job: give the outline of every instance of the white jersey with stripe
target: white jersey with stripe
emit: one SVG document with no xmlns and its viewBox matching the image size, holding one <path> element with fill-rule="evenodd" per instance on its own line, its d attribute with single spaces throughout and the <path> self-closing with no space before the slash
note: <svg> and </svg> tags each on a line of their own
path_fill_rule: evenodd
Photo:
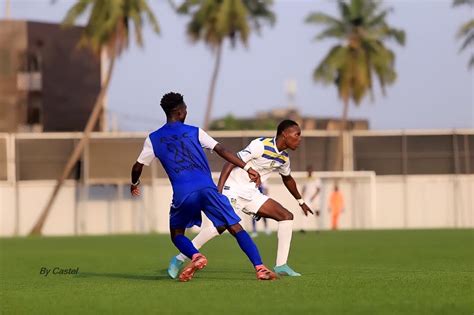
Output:
<svg viewBox="0 0 474 315">
<path fill-rule="evenodd" d="M 318 210 L 320 209 L 321 184 L 321 179 L 313 177 L 308 177 L 305 182 L 303 186 L 303 190 L 302 197 L 305 201 L 310 207 L 315 209 Z M 316 197 L 312 200 L 313 195 L 319 190 L 319 192 Z"/>
<path fill-rule="evenodd" d="M 236 154 L 246 163 L 250 163 L 251 167 L 259 173 L 261 177 L 262 183 L 266 182 L 273 171 L 277 171 L 282 175 L 287 176 L 291 174 L 289 154 L 286 150 L 279 152 L 275 143 L 275 138 L 268 138 L 262 137 L 254 140 L 244 149 Z M 249 199 L 259 190 L 255 187 L 255 183 L 250 182 L 247 172 L 240 168 L 234 168 L 226 181 L 224 189 L 230 190 L 235 193 L 240 197 L 245 199 Z"/>
</svg>

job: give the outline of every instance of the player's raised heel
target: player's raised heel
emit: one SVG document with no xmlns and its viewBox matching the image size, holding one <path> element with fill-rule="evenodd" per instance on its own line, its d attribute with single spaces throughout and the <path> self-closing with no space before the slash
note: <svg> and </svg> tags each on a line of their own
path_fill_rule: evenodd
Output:
<svg viewBox="0 0 474 315">
<path fill-rule="evenodd" d="M 263 265 L 258 265 L 260 266 L 256 266 L 256 275 L 258 280 L 274 280 L 278 278 L 276 274 Z"/>
<path fill-rule="evenodd" d="M 187 282 L 193 278 L 195 272 L 204 268 L 207 264 L 207 258 L 203 255 L 199 253 L 193 255 L 192 261 L 185 267 L 179 276 L 179 281 L 183 282 Z"/>
</svg>

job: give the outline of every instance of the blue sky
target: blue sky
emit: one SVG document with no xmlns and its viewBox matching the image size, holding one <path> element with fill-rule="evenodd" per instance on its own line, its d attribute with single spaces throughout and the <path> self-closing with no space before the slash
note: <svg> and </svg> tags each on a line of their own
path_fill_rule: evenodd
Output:
<svg viewBox="0 0 474 315">
<path fill-rule="evenodd" d="M 455 34 L 461 23 L 473 17 L 473 11 L 468 7 L 451 8 L 451 0 L 397 0 L 385 2 L 395 10 L 388 20 L 393 26 L 404 29 L 407 33 L 406 47 L 389 46 L 396 52 L 397 83 L 388 88 L 385 98 L 377 91 L 375 101 L 365 100 L 359 107 L 351 106 L 349 116 L 355 118 L 368 118 L 372 129 L 431 129 L 474 128 L 474 72 L 467 69 L 469 52 L 459 53 L 460 42 L 455 39 Z M 335 42 L 316 42 L 312 39 L 319 30 L 315 26 L 304 24 L 303 20 L 311 11 L 322 11 L 333 14 L 337 13 L 333 0 L 277 0 L 274 5 L 277 21 L 274 27 L 264 27 L 261 36 L 253 35 L 247 48 L 232 49 L 227 45 L 224 51 L 215 100 L 213 117 L 220 117 L 229 113 L 239 116 L 252 116 L 255 112 L 288 105 L 283 83 L 290 78 L 297 80 L 296 105 L 306 115 L 328 117 L 341 115 L 342 106 L 333 87 L 314 83 L 311 76 L 314 68 Z M 185 34 L 186 17 L 176 16 L 165 0 L 149 0 L 163 31 L 159 37 L 146 28 L 145 33 L 145 47 L 141 49 L 133 45 L 118 61 L 109 93 L 109 106 L 111 111 L 117 113 L 121 130 L 152 130 L 165 120 L 158 103 L 161 95 L 171 90 L 183 93 L 188 106 L 188 122 L 198 125 L 202 123 L 214 58 L 210 50 L 202 44 L 191 44 Z M 68 0 L 57 0 L 53 6 L 50 0 L 11 0 L 11 18 L 55 22 L 59 22 L 74 1 Z M 3 16 L 5 1 L 0 0 L 0 7 Z"/>
</svg>

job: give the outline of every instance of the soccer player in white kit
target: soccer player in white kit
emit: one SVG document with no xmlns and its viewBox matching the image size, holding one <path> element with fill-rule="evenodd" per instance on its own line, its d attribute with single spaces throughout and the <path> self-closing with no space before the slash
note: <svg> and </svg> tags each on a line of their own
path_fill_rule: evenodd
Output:
<svg viewBox="0 0 474 315">
<path fill-rule="evenodd" d="M 278 222 L 278 246 L 276 264 L 273 270 L 280 275 L 297 276 L 301 275 L 288 266 L 287 262 L 292 236 L 293 214 L 277 202 L 261 193 L 253 182 L 249 182 L 247 174 L 230 164 L 226 163 L 222 170 L 218 185 L 218 190 L 228 197 L 237 214 L 243 213 L 260 217 L 272 218 Z M 300 195 L 295 181 L 291 175 L 289 155 L 287 149 L 296 150 L 301 142 L 301 131 L 297 123 L 291 120 L 284 120 L 278 125 L 276 138 L 258 138 L 254 140 L 244 149 L 237 154 L 246 163 L 246 167 L 256 170 L 260 175 L 263 184 L 266 180 L 275 169 L 280 173 L 284 185 L 297 201 L 306 216 L 313 213 Z M 199 248 L 212 238 L 224 232 L 212 226 L 204 229 L 192 240 L 194 247 Z M 183 254 L 179 254 L 171 260 L 167 273 L 174 279 L 177 275 L 186 258 Z"/>
</svg>

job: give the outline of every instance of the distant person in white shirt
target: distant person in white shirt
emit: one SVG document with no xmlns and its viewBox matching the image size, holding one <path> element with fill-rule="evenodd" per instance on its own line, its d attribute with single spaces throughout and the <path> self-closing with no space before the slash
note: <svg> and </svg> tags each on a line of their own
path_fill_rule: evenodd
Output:
<svg viewBox="0 0 474 315">
<path fill-rule="evenodd" d="M 227 197 L 238 214 L 243 213 L 254 216 L 270 218 L 278 221 L 278 230 L 277 234 L 278 240 L 276 265 L 274 269 L 277 274 L 289 276 L 301 276 L 301 274 L 294 271 L 287 263 L 292 236 L 293 214 L 276 201 L 261 193 L 254 183 L 250 182 L 246 173 L 226 162 L 222 170 L 217 189 Z M 241 160 L 246 163 L 246 167 L 250 167 L 259 173 L 263 184 L 273 171 L 278 171 L 285 186 L 297 201 L 306 216 L 313 213 L 301 197 L 295 181 L 291 175 L 289 155 L 287 149 L 296 150 L 301 142 L 301 130 L 297 123 L 291 120 L 284 120 L 278 125 L 276 137 L 264 137 L 255 139 L 244 149 L 237 154 Z M 202 230 L 193 240 L 193 245 L 199 248 L 211 239 L 225 231 L 212 226 Z M 178 261 L 184 261 L 187 257 L 180 254 L 172 258 L 170 265 Z"/>
<path fill-rule="evenodd" d="M 302 188 L 302 196 L 304 200 L 309 207 L 315 211 L 316 216 L 320 216 L 321 202 L 321 180 L 318 178 L 313 176 L 313 166 L 308 164 L 307 169 L 307 176 Z M 308 229 L 308 220 L 303 220 L 302 225 L 301 231 L 304 232 Z"/>
</svg>

